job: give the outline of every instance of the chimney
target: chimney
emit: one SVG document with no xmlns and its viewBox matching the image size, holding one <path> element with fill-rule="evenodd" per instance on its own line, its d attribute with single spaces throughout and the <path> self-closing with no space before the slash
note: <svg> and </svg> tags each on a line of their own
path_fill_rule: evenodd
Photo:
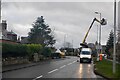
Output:
<svg viewBox="0 0 120 80">
<path fill-rule="evenodd" d="M 2 30 L 6 30 L 7 29 L 7 25 L 6 20 L 2 20 Z"/>
</svg>

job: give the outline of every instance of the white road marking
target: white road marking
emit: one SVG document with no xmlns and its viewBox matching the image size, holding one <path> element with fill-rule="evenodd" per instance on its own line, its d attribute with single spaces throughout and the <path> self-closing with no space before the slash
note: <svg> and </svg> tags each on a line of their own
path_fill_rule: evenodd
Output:
<svg viewBox="0 0 120 80">
<path fill-rule="evenodd" d="M 70 65 L 76 62 L 76 60 L 72 62 L 67 64 L 68 65 Z"/>
<path fill-rule="evenodd" d="M 75 61 L 77 60 L 73 61 L 73 63 L 77 62 Z"/>
<path fill-rule="evenodd" d="M 60 69 L 65 67 L 67 65 L 64 65 L 60 67 Z"/>
<path fill-rule="evenodd" d="M 49 74 L 58 70 L 59 69 L 55 69 L 53 70 L 47 73 L 49 73 Z"/>
<path fill-rule="evenodd" d="M 36 77 L 39 78 L 43 77 L 43 75 L 42 75 L 40 76 Z"/>
<path fill-rule="evenodd" d="M 76 62 L 77 61 L 73 61 L 72 64 Z"/>
<path fill-rule="evenodd" d="M 32 80 L 36 80 L 43 77 L 43 75 L 42 75 L 40 76 L 39 76 Z"/>
<path fill-rule="evenodd" d="M 71 65 L 73 63 L 70 63 L 66 65 Z"/>
<path fill-rule="evenodd" d="M 39 76 L 32 80 L 36 80 L 43 77 L 43 75 L 41 75 Z M 60 69 L 55 69 L 47 73 L 49 74 L 54 72 Z M 66 64 L 69 65 L 70 65 L 76 62 L 77 61 L 73 61 L 73 62 Z M 64 65 L 59 68 L 61 69 L 65 67 L 67 66 L 65 65 Z"/>
</svg>

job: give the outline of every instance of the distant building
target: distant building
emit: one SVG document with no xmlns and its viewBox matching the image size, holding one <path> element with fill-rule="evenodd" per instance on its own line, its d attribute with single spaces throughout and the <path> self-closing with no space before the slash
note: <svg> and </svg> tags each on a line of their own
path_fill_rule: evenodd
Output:
<svg viewBox="0 0 120 80">
<path fill-rule="evenodd" d="M 11 40 L 12 41 L 17 41 L 17 34 L 15 34 L 12 30 L 11 32 L 7 32 L 7 38 Z"/>
<path fill-rule="evenodd" d="M 20 43 L 25 44 L 29 44 L 28 37 L 21 37 L 21 39 Z"/>
<path fill-rule="evenodd" d="M 1 25 L 1 29 L 0 30 L 2 30 L 0 31 L 0 35 L 1 37 L 0 37 L 0 42 L 1 40 L 4 40 L 5 42 L 7 41 L 13 41 L 13 42 L 17 42 L 17 34 L 14 33 L 13 31 L 7 31 L 7 23 L 6 23 L 6 20 L 2 20 L 2 23 L 0 25 Z M 7 40 L 5 41 L 5 40 Z"/>
</svg>

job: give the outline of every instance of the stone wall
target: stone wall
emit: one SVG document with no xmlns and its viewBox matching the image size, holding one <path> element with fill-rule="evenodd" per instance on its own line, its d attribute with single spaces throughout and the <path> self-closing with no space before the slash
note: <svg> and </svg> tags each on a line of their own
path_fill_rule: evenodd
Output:
<svg viewBox="0 0 120 80">
<path fill-rule="evenodd" d="M 3 66 L 8 65 L 18 64 L 29 63 L 29 60 L 27 58 L 19 57 L 15 58 L 12 57 L 8 58 L 2 59 L 2 64 Z"/>
</svg>

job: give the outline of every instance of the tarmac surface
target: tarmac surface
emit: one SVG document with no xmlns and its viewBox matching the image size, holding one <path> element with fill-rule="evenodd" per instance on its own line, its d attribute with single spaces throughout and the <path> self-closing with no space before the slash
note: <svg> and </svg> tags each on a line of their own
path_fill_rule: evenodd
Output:
<svg viewBox="0 0 120 80">
<path fill-rule="evenodd" d="M 37 63 L 30 64 L 28 65 L 24 64 L 20 66 L 19 65 L 13 66 L 3 67 L 3 72 L 2 77 L 5 78 L 30 78 L 34 80 L 36 80 L 42 78 L 103 78 L 99 76 L 94 74 L 93 70 L 94 66 L 93 68 L 93 63 L 81 63 L 76 61 L 80 58 L 76 57 L 67 56 L 66 58 L 56 59 L 45 61 Z M 15 68 L 17 67 L 18 69 Z M 24 67 L 25 66 L 27 67 Z M 21 67 L 23 68 L 20 68 Z"/>
</svg>

